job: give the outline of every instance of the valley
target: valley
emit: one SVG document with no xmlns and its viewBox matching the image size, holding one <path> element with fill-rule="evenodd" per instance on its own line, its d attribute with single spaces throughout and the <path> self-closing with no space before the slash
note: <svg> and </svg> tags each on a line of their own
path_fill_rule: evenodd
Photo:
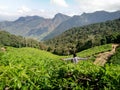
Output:
<svg viewBox="0 0 120 90">
<path fill-rule="evenodd" d="M 31 16 L 21 17 L 14 21 L 8 21 L 0 22 L 0 90 L 119 90 L 120 86 L 120 11 L 112 12 L 101 11 L 97 11 L 93 13 L 84 13 L 81 15 L 71 17 L 60 13 L 56 14 L 53 19 L 47 19 L 42 17 L 36 16 Z M 64 61 L 61 59 L 68 58 L 73 58 L 72 53 L 76 53 L 78 57 L 83 58 L 87 58 L 87 60 L 81 60 L 76 64 L 69 61 Z"/>
</svg>

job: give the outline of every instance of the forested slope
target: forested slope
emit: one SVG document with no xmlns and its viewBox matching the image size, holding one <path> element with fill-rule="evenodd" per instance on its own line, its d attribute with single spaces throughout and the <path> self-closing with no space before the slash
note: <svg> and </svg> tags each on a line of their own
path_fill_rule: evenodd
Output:
<svg viewBox="0 0 120 90">
<path fill-rule="evenodd" d="M 32 47 L 41 49 L 45 49 L 45 45 L 44 45 L 36 40 L 31 38 L 25 38 L 21 36 L 17 36 L 9 33 L 9 32 L 4 31 L 0 31 L 0 46 L 10 46 L 19 48 L 22 47 Z"/>
<path fill-rule="evenodd" d="M 48 51 L 50 51 L 56 54 L 68 54 L 74 52 L 72 51 L 77 51 L 77 52 L 82 50 L 96 46 L 105 44 L 110 43 L 120 43 L 120 19 L 116 19 L 116 20 L 109 21 L 101 23 L 94 24 L 86 26 L 80 27 L 76 27 L 69 30 L 54 38 L 50 40 L 48 40 L 45 42 L 48 46 L 49 45 Z"/>
</svg>

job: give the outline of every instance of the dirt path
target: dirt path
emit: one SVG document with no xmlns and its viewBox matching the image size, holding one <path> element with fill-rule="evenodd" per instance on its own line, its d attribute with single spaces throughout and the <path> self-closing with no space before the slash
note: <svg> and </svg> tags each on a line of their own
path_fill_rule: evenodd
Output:
<svg viewBox="0 0 120 90">
<path fill-rule="evenodd" d="M 116 49 L 119 45 L 117 44 L 112 44 L 112 50 L 107 52 L 105 52 L 98 54 L 96 60 L 95 59 L 94 64 L 102 66 L 106 63 L 109 58 L 114 54 Z"/>
</svg>

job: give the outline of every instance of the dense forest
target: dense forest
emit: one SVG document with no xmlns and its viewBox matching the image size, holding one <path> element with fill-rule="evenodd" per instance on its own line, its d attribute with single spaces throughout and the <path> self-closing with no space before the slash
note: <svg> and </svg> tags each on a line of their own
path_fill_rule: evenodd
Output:
<svg viewBox="0 0 120 90">
<path fill-rule="evenodd" d="M 46 46 L 42 44 L 42 43 L 37 41 L 37 40 L 30 38 L 25 38 L 21 36 L 17 36 L 9 33 L 9 32 L 4 31 L 0 31 L 0 46 L 10 46 L 19 48 L 22 47 L 30 47 L 42 49 L 46 49 Z"/>
<path fill-rule="evenodd" d="M 81 27 L 76 27 L 69 30 L 68 30 L 60 35 L 50 40 L 45 41 L 44 43 L 49 46 L 48 49 L 48 51 L 50 51 L 55 54 L 64 55 L 68 55 L 74 52 L 78 52 L 86 49 L 89 48 L 96 46 L 102 45 L 110 43 L 120 43 L 120 19 L 116 19 L 116 20 L 109 21 L 95 24 L 90 25 Z"/>
</svg>

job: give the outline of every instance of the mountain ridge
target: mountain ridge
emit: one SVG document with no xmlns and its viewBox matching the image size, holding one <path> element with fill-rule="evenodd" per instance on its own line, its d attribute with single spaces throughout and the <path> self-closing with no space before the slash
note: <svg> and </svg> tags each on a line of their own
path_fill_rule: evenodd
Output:
<svg viewBox="0 0 120 90">
<path fill-rule="evenodd" d="M 76 27 L 87 25 L 101 22 L 104 22 L 108 20 L 112 20 L 120 18 L 120 11 L 111 12 L 103 11 L 95 11 L 97 12 L 89 13 L 84 13 L 80 15 L 75 15 L 69 19 L 60 24 L 56 29 L 55 27 L 55 30 L 46 36 L 43 40 L 46 40 L 54 37 L 61 34 L 63 32 L 71 28 Z"/>
<path fill-rule="evenodd" d="M 120 11 L 113 12 L 101 11 L 95 11 L 97 12 L 89 13 L 84 13 L 80 15 L 75 15 L 71 17 L 63 14 L 61 13 L 56 14 L 53 18 L 46 18 L 38 16 L 34 15 L 36 16 L 31 16 L 21 17 L 14 21 L 8 21 L 0 22 L 0 29 L 3 30 L 4 30 L 16 35 L 20 35 L 26 37 L 30 37 L 34 38 L 38 40 L 46 40 L 54 37 L 71 28 L 76 27 L 82 26 L 90 24 L 102 22 L 113 19 L 118 19 L 116 18 L 120 17 Z"/>
<path fill-rule="evenodd" d="M 0 22 L 0 29 L 3 30 L 4 30 L 16 35 L 20 35 L 25 37 L 29 37 L 38 38 L 36 39 L 40 40 L 42 35 L 45 34 L 49 33 L 50 32 L 56 28 L 59 24 L 65 20 L 66 20 L 70 17 L 69 16 L 61 14 L 57 14 L 54 18 L 51 19 L 38 16 L 31 16 L 21 17 L 14 21 L 9 22 L 11 21 Z"/>
</svg>

